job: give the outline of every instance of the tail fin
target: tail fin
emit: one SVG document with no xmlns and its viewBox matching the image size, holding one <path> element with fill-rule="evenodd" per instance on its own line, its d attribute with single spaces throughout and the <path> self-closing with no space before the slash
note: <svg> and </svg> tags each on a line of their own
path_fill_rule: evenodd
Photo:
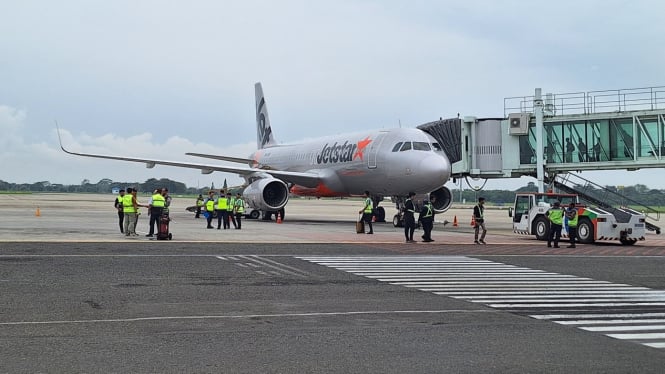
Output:
<svg viewBox="0 0 665 374">
<path fill-rule="evenodd" d="M 257 148 L 262 149 L 268 146 L 272 146 L 277 144 L 273 137 L 264 96 L 261 84 L 260 82 L 255 84 L 256 115 L 257 133 Z"/>
</svg>

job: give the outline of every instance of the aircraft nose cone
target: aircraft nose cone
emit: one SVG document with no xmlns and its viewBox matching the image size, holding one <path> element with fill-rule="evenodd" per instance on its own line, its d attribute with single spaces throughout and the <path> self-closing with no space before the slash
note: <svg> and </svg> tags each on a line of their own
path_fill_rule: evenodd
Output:
<svg viewBox="0 0 665 374">
<path fill-rule="evenodd" d="M 446 157 L 438 155 L 432 155 L 422 160 L 420 164 L 420 169 L 423 175 L 427 176 L 436 182 L 437 187 L 444 185 L 449 179 L 451 174 L 451 165 L 449 161 Z"/>
</svg>

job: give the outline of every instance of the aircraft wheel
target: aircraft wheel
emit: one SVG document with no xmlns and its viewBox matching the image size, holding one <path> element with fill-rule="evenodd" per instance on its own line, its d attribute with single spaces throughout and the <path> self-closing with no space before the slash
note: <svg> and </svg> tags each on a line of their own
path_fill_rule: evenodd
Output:
<svg viewBox="0 0 665 374">
<path fill-rule="evenodd" d="M 285 209 L 283 208 L 279 210 L 280 217 L 282 221 L 284 220 L 285 216 Z"/>
<path fill-rule="evenodd" d="M 547 240 L 549 236 L 549 222 L 547 218 L 542 216 L 537 218 L 533 224 L 534 230 L 532 231 L 536 234 L 535 235 L 538 240 Z"/>
<path fill-rule="evenodd" d="M 580 244 L 581 243 L 589 244 L 594 242 L 594 229 L 593 225 L 589 219 L 584 218 L 579 221 L 577 233 Z"/>
<path fill-rule="evenodd" d="M 254 219 L 258 219 L 260 216 L 260 212 L 257 210 L 252 210 L 249 215 L 249 218 Z"/>
</svg>

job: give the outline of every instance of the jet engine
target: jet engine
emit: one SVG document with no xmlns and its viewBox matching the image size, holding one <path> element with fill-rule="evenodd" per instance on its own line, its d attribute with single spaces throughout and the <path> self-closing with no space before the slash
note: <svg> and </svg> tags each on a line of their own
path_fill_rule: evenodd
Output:
<svg viewBox="0 0 665 374">
<path fill-rule="evenodd" d="M 430 196 L 434 196 L 435 200 L 433 204 L 436 213 L 442 213 L 446 211 L 450 208 L 452 204 L 453 196 L 451 190 L 444 186 L 430 193 Z"/>
<path fill-rule="evenodd" d="M 243 197 L 247 203 L 255 209 L 263 211 L 276 211 L 281 209 L 287 204 L 289 195 L 288 188 L 285 182 L 275 178 L 262 178 L 255 181 L 245 188 L 243 192 Z"/>
</svg>

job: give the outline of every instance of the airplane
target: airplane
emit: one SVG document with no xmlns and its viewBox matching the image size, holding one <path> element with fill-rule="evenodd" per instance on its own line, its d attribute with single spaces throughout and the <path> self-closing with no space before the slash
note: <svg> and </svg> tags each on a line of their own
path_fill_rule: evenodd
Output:
<svg viewBox="0 0 665 374">
<path fill-rule="evenodd" d="M 244 166 L 217 165 L 71 152 L 63 147 L 58 128 L 58 133 L 61 149 L 70 155 L 144 163 L 149 168 L 159 165 L 198 169 L 205 175 L 217 171 L 239 174 L 245 179 L 243 197 L 257 219 L 260 213 L 264 219 L 270 219 L 273 214 L 279 213 L 283 219 L 289 195 L 321 197 L 347 197 L 364 195 L 364 191 L 369 191 L 376 211 L 384 211 L 378 204 L 386 197 L 391 197 L 401 212 L 409 192 L 414 192 L 420 196 L 435 196 L 434 207 L 436 212 L 445 212 L 452 205 L 452 193 L 445 185 L 451 174 L 451 164 L 442 148 L 429 133 L 413 128 L 398 128 L 362 131 L 354 133 L 329 136 L 297 144 L 278 144 L 274 139 L 261 83 L 255 83 L 257 141 L 257 151 L 245 158 L 196 153 L 185 153 L 191 156 L 248 165 Z M 395 226 L 401 225 L 401 213 L 392 218 Z"/>
</svg>

